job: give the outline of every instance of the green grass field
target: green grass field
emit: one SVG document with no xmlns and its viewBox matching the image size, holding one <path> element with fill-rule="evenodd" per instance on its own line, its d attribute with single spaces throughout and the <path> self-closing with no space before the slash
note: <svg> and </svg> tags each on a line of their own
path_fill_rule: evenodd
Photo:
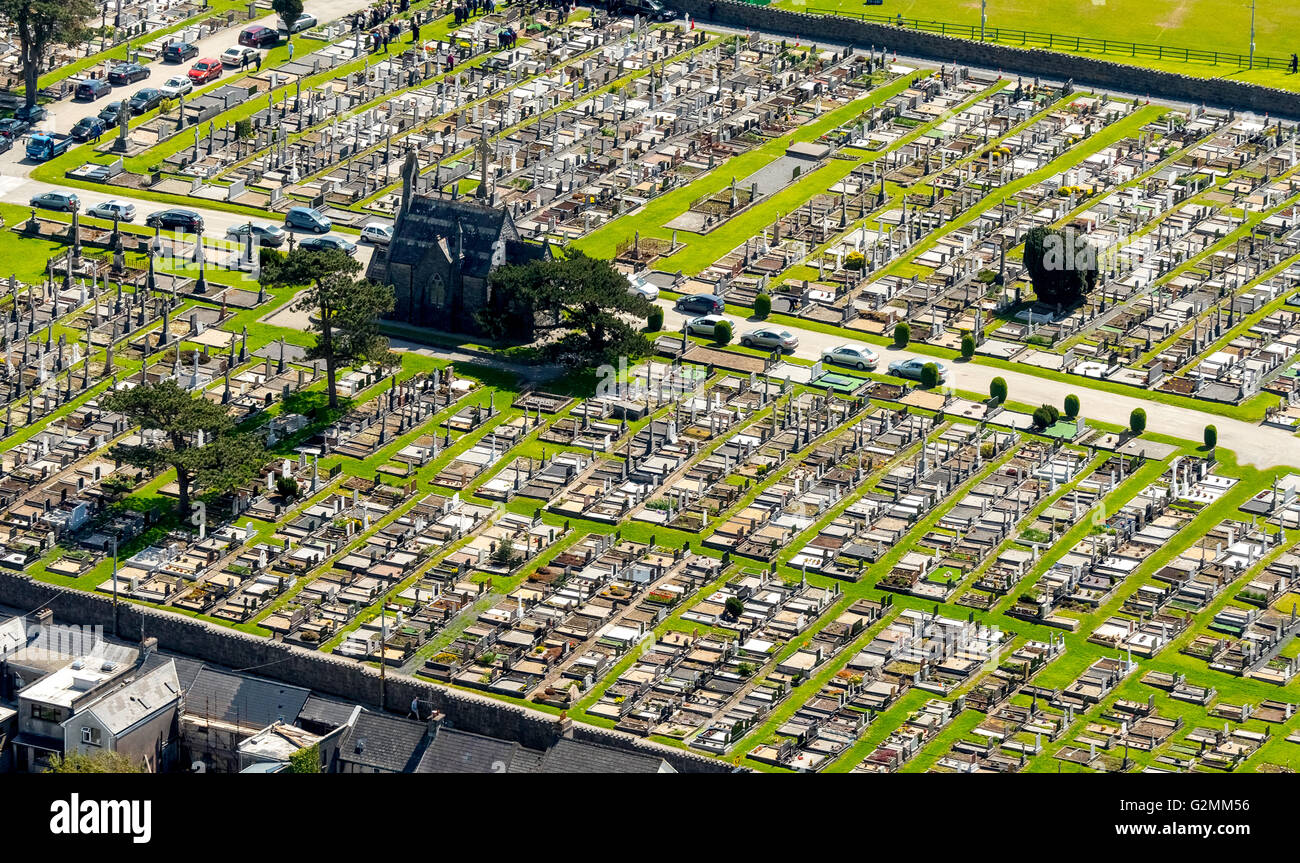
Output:
<svg viewBox="0 0 1300 863">
<path fill-rule="evenodd" d="M 1251 11 L 1250 0 L 1082 0 L 1073 3 L 1060 0 L 988 0 L 986 36 L 997 28 L 1052 32 L 1065 36 L 1077 36 L 1243 54 L 1249 54 Z M 775 6 L 814 12 L 880 15 L 977 26 L 980 20 L 980 0 L 884 0 L 884 5 L 868 6 L 861 0 L 772 0 Z M 1256 54 L 1284 58 L 1300 50 L 1300 5 L 1289 0 L 1256 0 Z M 1238 70 L 1233 66 L 1189 63 L 1128 56 L 1117 50 L 1106 54 L 1106 59 L 1207 77 L 1227 77 L 1300 91 L 1300 75 L 1290 75 L 1284 70 Z M 1006 37 L 997 41 L 1019 45 L 1019 39 Z"/>
</svg>

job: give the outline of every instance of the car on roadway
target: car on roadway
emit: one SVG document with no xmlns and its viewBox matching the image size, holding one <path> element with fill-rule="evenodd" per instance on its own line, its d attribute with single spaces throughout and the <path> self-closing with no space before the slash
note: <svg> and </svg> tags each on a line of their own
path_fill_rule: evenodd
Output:
<svg viewBox="0 0 1300 863">
<path fill-rule="evenodd" d="M 715 314 L 702 316 L 689 320 L 686 325 L 688 334 L 703 336 L 714 336 L 718 324 L 727 320 L 724 316 Z"/>
<path fill-rule="evenodd" d="M 220 59 L 224 65 L 237 68 L 255 63 L 259 55 L 256 49 L 243 46 L 232 46 L 221 54 Z"/>
<path fill-rule="evenodd" d="M 171 63 L 181 63 L 198 56 L 199 50 L 195 44 L 182 41 L 174 41 L 165 46 L 162 53 L 163 61 Z"/>
<path fill-rule="evenodd" d="M 157 88 L 166 98 L 172 99 L 176 99 L 183 95 L 190 93 L 194 87 L 193 82 L 187 77 L 183 75 L 177 75 L 169 78 Z"/>
<path fill-rule="evenodd" d="M 629 277 L 628 292 L 634 295 L 638 295 L 648 300 L 653 301 L 658 299 L 660 292 L 659 287 L 640 276 Z"/>
<path fill-rule="evenodd" d="M 822 361 L 838 365 L 850 366 L 860 371 L 874 370 L 878 363 L 878 356 L 868 348 L 860 345 L 846 344 L 826 349 L 822 353 Z"/>
<path fill-rule="evenodd" d="M 274 29 L 261 25 L 254 24 L 243 29 L 238 38 L 238 44 L 254 48 L 267 48 L 275 46 L 279 40 L 279 33 Z"/>
<path fill-rule="evenodd" d="M 283 18 L 277 19 L 277 34 L 282 38 L 292 34 L 300 33 L 318 26 L 318 22 L 315 16 L 310 13 L 302 12 L 295 19 L 292 28 L 286 27 Z"/>
<path fill-rule="evenodd" d="M 74 93 L 74 99 L 85 101 L 94 101 L 110 93 L 112 89 L 108 81 L 98 78 L 81 80 L 76 86 Z"/>
<path fill-rule="evenodd" d="M 140 115 L 160 106 L 164 98 L 163 93 L 157 88 L 143 88 L 135 93 L 128 102 L 131 113 L 135 115 Z"/>
<path fill-rule="evenodd" d="M 226 236 L 231 239 L 245 242 L 251 231 L 255 243 L 260 246 L 277 247 L 283 245 L 287 236 L 285 230 L 278 225 L 267 223 L 249 222 L 242 224 L 234 225 L 227 229 Z"/>
<path fill-rule="evenodd" d="M 130 222 L 134 220 L 136 213 L 136 209 L 133 203 L 114 200 L 109 200 L 92 206 L 85 212 L 88 216 L 105 219 L 111 221 L 115 219 L 124 222 Z"/>
<path fill-rule="evenodd" d="M 46 108 L 40 105 L 28 105 L 24 104 L 14 111 L 14 118 L 27 123 L 29 127 L 47 118 L 49 113 Z"/>
<path fill-rule="evenodd" d="M 610 0 L 610 10 L 612 14 L 638 15 L 650 21 L 668 22 L 676 19 L 677 13 L 667 7 L 659 0 Z"/>
<path fill-rule="evenodd" d="M 946 367 L 936 361 L 919 358 L 910 358 L 910 359 L 895 361 L 888 366 L 889 373 L 895 376 L 918 381 L 922 379 L 922 371 L 925 365 L 932 363 L 938 368 L 938 383 L 945 383 L 947 376 Z"/>
<path fill-rule="evenodd" d="M 83 142 L 97 139 L 106 131 L 106 125 L 103 120 L 96 116 L 89 116 L 81 119 L 70 129 L 69 133 L 75 140 Z"/>
<path fill-rule="evenodd" d="M 147 79 L 151 73 L 147 67 L 134 61 L 117 65 L 111 68 L 107 76 L 110 84 L 117 86 L 127 85 Z"/>
<path fill-rule="evenodd" d="M 725 304 L 720 296 L 709 294 L 693 294 L 680 297 L 674 302 L 674 309 L 680 312 L 697 315 L 720 314 L 725 310 Z"/>
<path fill-rule="evenodd" d="M 31 207 L 67 212 L 72 210 L 77 204 L 79 199 L 75 193 L 56 191 L 43 192 L 32 197 L 30 203 Z"/>
<path fill-rule="evenodd" d="M 389 246 L 394 234 L 394 227 L 383 223 L 373 222 L 363 226 L 360 232 L 360 241 L 374 245 Z"/>
<path fill-rule="evenodd" d="M 118 124 L 122 110 L 127 103 L 124 101 L 116 101 L 107 104 L 99 113 L 97 116 L 105 122 L 106 126 L 114 126 Z"/>
<path fill-rule="evenodd" d="M 303 206 L 297 206 L 289 209 L 286 213 L 284 225 L 288 230 L 305 230 L 320 234 L 328 233 L 332 227 L 330 220 L 312 208 Z"/>
<path fill-rule="evenodd" d="M 29 129 L 29 124 L 16 118 L 6 118 L 0 121 L 0 137 L 10 141 L 26 133 Z"/>
<path fill-rule="evenodd" d="M 223 69 L 222 61 L 217 58 L 205 58 L 196 62 L 190 69 L 187 74 L 189 78 L 197 87 L 221 77 Z"/>
<path fill-rule="evenodd" d="M 788 331 L 772 328 L 757 328 L 746 333 L 740 338 L 741 346 L 783 351 L 793 351 L 798 345 L 798 337 Z"/>
<path fill-rule="evenodd" d="M 356 244 L 337 236 L 306 237 L 297 245 L 300 249 L 319 252 L 332 251 L 340 251 L 350 255 L 355 255 L 357 248 Z"/>
<path fill-rule="evenodd" d="M 204 225 L 202 216 L 194 211 L 181 208 L 173 208 L 155 212 L 147 216 L 145 224 L 150 227 L 154 227 L 168 230 L 175 229 L 188 233 L 201 233 Z"/>
</svg>

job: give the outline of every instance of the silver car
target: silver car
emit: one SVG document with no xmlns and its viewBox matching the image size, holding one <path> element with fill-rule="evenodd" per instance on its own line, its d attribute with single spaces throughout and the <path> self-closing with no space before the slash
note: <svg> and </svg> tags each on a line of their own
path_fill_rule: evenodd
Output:
<svg viewBox="0 0 1300 863">
<path fill-rule="evenodd" d="M 133 203 L 111 200 L 94 205 L 87 210 L 87 216 L 109 220 L 115 219 L 125 222 L 131 222 L 137 213 Z"/>
<path fill-rule="evenodd" d="M 718 324 L 726 320 L 722 315 L 706 315 L 689 320 L 687 324 L 687 330 L 689 334 L 703 336 L 713 336 Z"/>
<path fill-rule="evenodd" d="M 822 361 L 839 365 L 849 366 L 861 370 L 874 370 L 878 362 L 878 356 L 867 347 L 846 344 L 827 349 L 822 353 Z"/>
<path fill-rule="evenodd" d="M 745 347 L 765 348 L 770 350 L 793 351 L 798 345 L 798 338 L 788 331 L 769 328 L 760 328 L 751 331 L 742 336 L 740 343 Z"/>
</svg>

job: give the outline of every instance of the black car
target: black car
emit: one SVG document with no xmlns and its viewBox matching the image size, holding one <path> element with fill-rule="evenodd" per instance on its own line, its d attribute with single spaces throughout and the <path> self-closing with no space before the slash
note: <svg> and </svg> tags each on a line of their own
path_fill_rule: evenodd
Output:
<svg viewBox="0 0 1300 863">
<path fill-rule="evenodd" d="M 97 116 L 108 126 L 115 126 L 119 121 L 121 112 L 125 103 L 121 101 L 117 101 L 108 104 L 101 110 Z"/>
<path fill-rule="evenodd" d="M 197 57 L 199 52 L 198 47 L 188 42 L 172 42 L 164 47 L 162 53 L 162 57 L 165 62 L 174 63 L 181 63 Z"/>
<path fill-rule="evenodd" d="M 640 15 L 652 21 L 673 21 L 678 16 L 675 12 L 665 7 L 661 0 L 610 0 L 610 11 L 617 14 L 634 15 Z"/>
<path fill-rule="evenodd" d="M 45 119 L 48 115 L 47 109 L 39 105 L 24 105 L 16 109 L 14 113 L 15 118 L 26 123 L 29 127 L 35 123 Z"/>
<path fill-rule="evenodd" d="M 87 141 L 99 138 L 106 131 L 105 122 L 98 117 L 92 116 L 83 118 L 72 127 L 69 133 L 76 141 Z"/>
<path fill-rule="evenodd" d="M 155 227 L 167 230 L 179 230 L 189 233 L 202 233 L 204 223 L 202 216 L 193 211 L 177 208 L 151 213 L 146 219 L 145 224 L 150 227 Z"/>
<path fill-rule="evenodd" d="M 108 81 L 114 85 L 125 85 L 149 78 L 150 70 L 139 63 L 124 63 L 112 68 L 108 74 Z"/>
<path fill-rule="evenodd" d="M 27 123 L 16 118 L 7 118 L 0 121 L 0 137 L 11 141 L 25 133 L 30 128 Z"/>
<path fill-rule="evenodd" d="M 725 304 L 721 297 L 714 295 L 699 294 L 683 296 L 677 299 L 674 306 L 677 311 L 700 315 L 721 314 L 725 308 Z"/>
<path fill-rule="evenodd" d="M 85 101 L 94 101 L 111 92 L 111 85 L 103 79 L 85 79 L 78 83 L 74 94 L 74 98 Z"/>
<path fill-rule="evenodd" d="M 137 116 L 159 106 L 164 98 L 162 92 L 155 88 L 145 88 L 138 91 L 129 101 L 129 107 L 131 112 Z"/>
</svg>

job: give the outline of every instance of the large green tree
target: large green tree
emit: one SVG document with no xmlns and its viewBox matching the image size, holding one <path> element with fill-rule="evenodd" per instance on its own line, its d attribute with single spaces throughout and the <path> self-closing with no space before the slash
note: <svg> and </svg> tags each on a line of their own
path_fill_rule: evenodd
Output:
<svg viewBox="0 0 1300 863">
<path fill-rule="evenodd" d="M 268 457 L 258 437 L 237 431 L 224 406 L 187 391 L 171 379 L 106 393 L 100 401 L 104 409 L 121 413 L 145 430 L 162 432 L 162 440 L 136 444 L 117 444 L 112 451 L 114 457 L 133 466 L 154 470 L 170 467 L 175 470 L 179 493 L 179 508 L 182 515 L 189 514 L 192 493 L 204 490 L 226 491 L 256 476 Z"/>
<path fill-rule="evenodd" d="M 284 22 L 285 26 L 292 32 L 292 28 L 294 23 L 302 14 L 304 10 L 303 0 L 272 0 L 271 6 L 273 11 L 277 13 Z"/>
<path fill-rule="evenodd" d="M 91 0 L 0 0 L 0 18 L 6 19 L 11 25 L 11 31 L 19 44 L 24 80 L 25 99 L 28 106 L 35 105 L 39 86 L 38 82 L 42 64 L 52 55 L 55 46 L 75 44 L 84 38 L 88 21 L 98 10 L 98 5 Z"/>
<path fill-rule="evenodd" d="M 77 774 L 106 773 L 143 773 L 142 768 L 125 755 L 115 751 L 104 750 L 90 754 L 73 751 L 63 756 L 53 755 L 49 760 L 48 767 L 45 772 L 50 773 Z"/>
<path fill-rule="evenodd" d="M 1083 234 L 1071 228 L 1061 229 L 1040 226 L 1031 229 L 1026 235 L 1023 261 L 1034 287 L 1035 294 L 1040 302 L 1055 305 L 1071 306 L 1078 302 L 1095 286 L 1098 275 L 1096 256 L 1091 245 Z"/>
<path fill-rule="evenodd" d="M 321 251 L 296 249 L 285 255 L 272 251 L 262 255 L 262 282 L 277 287 L 308 286 L 293 304 L 297 310 L 310 312 L 309 328 L 318 337 L 307 355 L 309 359 L 325 361 L 329 406 L 336 409 L 338 401 L 335 385 L 337 370 L 342 366 L 364 362 L 376 362 L 386 366 L 395 364 L 388 340 L 379 330 L 378 319 L 394 308 L 393 288 L 365 279 L 356 279 L 362 265 L 347 254 L 337 250 Z"/>
<path fill-rule="evenodd" d="M 641 357 L 649 352 L 650 344 L 635 323 L 645 319 L 653 305 L 648 299 L 629 290 L 628 279 L 605 260 L 590 258 L 580 251 L 572 249 L 553 259 L 499 267 L 491 275 L 493 305 L 479 313 L 478 322 L 491 337 L 503 341 L 529 341 L 538 336 L 543 337 L 546 352 L 552 359 L 581 366 L 614 361 L 618 356 Z"/>
</svg>

